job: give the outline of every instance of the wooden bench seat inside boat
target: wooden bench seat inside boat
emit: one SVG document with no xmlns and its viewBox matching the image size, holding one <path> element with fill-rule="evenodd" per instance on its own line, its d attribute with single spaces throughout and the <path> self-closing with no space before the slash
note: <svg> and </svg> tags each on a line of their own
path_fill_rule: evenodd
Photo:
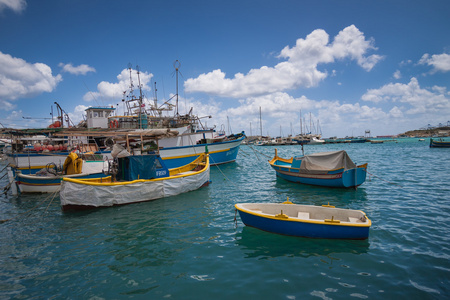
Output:
<svg viewBox="0 0 450 300">
<path fill-rule="evenodd" d="M 363 223 L 359 218 L 351 217 L 348 218 L 350 223 Z"/>
<path fill-rule="evenodd" d="M 175 176 L 179 175 L 183 175 L 195 173 L 195 171 L 185 171 L 187 172 L 182 172 L 175 174 Z"/>
<path fill-rule="evenodd" d="M 298 212 L 297 218 L 298 217 L 300 219 L 302 219 L 306 220 L 310 219 L 310 214 L 307 212 Z"/>
</svg>

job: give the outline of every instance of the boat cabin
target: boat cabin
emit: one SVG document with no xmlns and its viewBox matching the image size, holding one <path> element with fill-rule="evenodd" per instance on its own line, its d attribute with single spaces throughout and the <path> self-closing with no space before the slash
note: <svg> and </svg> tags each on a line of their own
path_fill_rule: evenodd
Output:
<svg viewBox="0 0 450 300">
<path fill-rule="evenodd" d="M 108 119 L 109 116 L 112 115 L 116 108 L 112 107 L 90 107 L 85 110 L 86 112 L 86 117 L 87 127 L 90 128 L 109 128 Z"/>
<path fill-rule="evenodd" d="M 141 179 L 150 179 L 168 177 L 169 175 L 169 171 L 160 156 L 153 153 L 154 154 L 142 155 L 137 155 L 118 158 L 118 172 L 115 180 L 131 181 Z"/>
</svg>

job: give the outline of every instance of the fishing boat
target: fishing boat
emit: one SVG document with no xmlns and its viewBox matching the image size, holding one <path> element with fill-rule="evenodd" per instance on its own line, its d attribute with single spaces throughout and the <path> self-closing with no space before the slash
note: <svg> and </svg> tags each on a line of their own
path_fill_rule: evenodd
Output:
<svg viewBox="0 0 450 300">
<path fill-rule="evenodd" d="M 323 140 L 318 137 L 314 136 L 312 136 L 309 143 L 307 144 L 312 145 L 320 145 L 325 143 L 325 140 Z"/>
<path fill-rule="evenodd" d="M 130 85 L 128 90 L 124 92 L 122 101 L 126 107 L 122 116 L 111 114 L 112 108 L 93 107 L 86 109 L 86 119 L 88 128 L 102 128 L 103 130 L 95 133 L 91 132 L 91 137 L 100 145 L 106 147 L 105 143 L 108 137 L 113 137 L 110 131 L 126 131 L 132 134 L 138 134 L 142 131 L 155 130 L 168 130 L 171 134 L 158 141 L 159 153 L 169 169 L 188 164 L 205 152 L 205 145 L 208 147 L 211 165 L 218 165 L 235 161 L 241 144 L 245 138 L 245 132 L 234 134 L 225 135 L 225 129 L 216 132 L 215 128 L 207 128 L 201 123 L 201 119 L 212 117 L 208 116 L 199 117 L 193 114 L 193 107 L 185 114 L 180 114 L 178 107 L 178 76 L 180 64 L 178 59 L 174 64 L 176 76 L 176 92 L 169 100 L 159 103 L 156 94 L 156 85 L 154 99 L 147 99 L 144 95 L 141 84 L 138 85 L 139 93 L 135 93 L 133 81 L 133 69 L 129 66 L 130 78 Z M 136 74 L 140 83 L 140 74 L 139 69 L 136 65 Z M 72 133 L 68 136 L 76 136 L 76 133 Z M 175 104 L 169 103 L 173 100 Z"/>
<path fill-rule="evenodd" d="M 373 144 L 381 144 L 385 142 L 382 140 L 371 140 L 370 143 Z"/>
<path fill-rule="evenodd" d="M 245 138 L 244 131 L 243 133 L 230 135 L 220 141 L 208 143 L 205 139 L 199 139 L 195 145 L 191 143 L 184 146 L 164 147 L 160 147 L 159 152 L 161 156 L 168 168 L 173 168 L 190 163 L 204 153 L 207 147 L 210 158 L 210 165 L 218 165 L 232 162 L 236 160 L 241 144 Z M 160 140 L 160 145 L 164 145 L 168 139 Z"/>
<path fill-rule="evenodd" d="M 34 174 L 22 174 L 21 172 L 17 172 L 15 180 L 20 193 L 50 193 L 59 191 L 61 182 L 63 178 L 76 178 L 80 179 L 91 178 L 100 178 L 105 177 L 104 171 L 105 169 L 105 161 L 102 159 L 96 161 L 94 160 L 87 160 L 89 156 L 94 157 L 94 155 L 83 155 L 79 157 L 75 152 L 71 152 L 67 157 L 63 165 L 58 167 L 55 163 L 50 163 L 43 169 Z"/>
<path fill-rule="evenodd" d="M 98 179 L 85 179 L 63 178 L 60 193 L 61 206 L 63 210 L 82 209 L 105 207 L 148 201 L 176 195 L 198 189 L 203 186 L 209 184 L 210 172 L 209 158 L 208 154 L 202 154 L 194 161 L 182 167 L 168 169 L 160 156 L 155 153 L 151 153 L 144 155 L 138 155 L 119 157 L 110 165 L 108 173 L 112 176 Z"/>
<path fill-rule="evenodd" d="M 235 205 L 236 210 L 239 211 L 240 218 L 245 225 L 257 228 L 261 230 L 284 235 L 314 238 L 337 239 L 367 239 L 369 235 L 369 229 L 371 225 L 371 221 L 364 212 L 358 210 L 342 209 L 329 205 L 319 206 L 293 204 L 289 200 L 281 204 L 273 203 L 239 203 Z"/>
<path fill-rule="evenodd" d="M 431 138 L 430 141 L 430 148 L 450 148 L 450 141 L 447 141 L 441 138 L 437 140 Z"/>
<path fill-rule="evenodd" d="M 331 152 L 322 152 L 308 155 L 292 157 L 289 159 L 280 158 L 277 154 L 277 149 L 275 149 L 275 157 L 268 162 L 276 172 L 277 176 L 289 181 L 298 183 L 321 186 L 345 188 L 356 187 L 365 182 L 368 164 L 356 165 L 344 150 Z"/>
</svg>

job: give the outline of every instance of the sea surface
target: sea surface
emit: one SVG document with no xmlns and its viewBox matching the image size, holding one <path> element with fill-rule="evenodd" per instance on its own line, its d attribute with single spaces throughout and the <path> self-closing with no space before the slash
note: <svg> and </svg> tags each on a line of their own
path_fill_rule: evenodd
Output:
<svg viewBox="0 0 450 300">
<path fill-rule="evenodd" d="M 199 190 L 177 196 L 148 202 L 82 212 L 64 213 L 60 210 L 59 195 L 21 195 L 15 198 L 8 192 L 0 196 L 0 241 L 0 299 L 450 299 L 450 149 L 429 148 L 427 140 L 407 139 L 383 143 L 308 145 L 304 147 L 305 153 L 339 150 L 346 150 L 356 163 L 368 163 L 368 180 L 357 189 L 341 190 L 295 184 L 277 178 L 267 161 L 274 156 L 274 147 L 242 146 L 236 162 L 211 168 L 211 185 Z M 373 222 L 368 241 L 310 239 L 277 235 L 244 226 L 234 208 L 236 202 L 284 202 L 288 196 L 293 203 L 315 205 L 330 204 L 342 208 L 363 210 Z M 301 146 L 278 146 L 278 155 L 287 158 L 301 154 Z M 6 176 L 0 180 L 2 187 L 8 185 Z"/>
</svg>

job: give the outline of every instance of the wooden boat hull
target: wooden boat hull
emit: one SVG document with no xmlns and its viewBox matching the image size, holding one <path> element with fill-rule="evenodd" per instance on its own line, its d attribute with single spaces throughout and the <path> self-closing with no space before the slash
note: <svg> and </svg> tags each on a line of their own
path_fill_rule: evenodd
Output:
<svg viewBox="0 0 450 300">
<path fill-rule="evenodd" d="M 450 148 L 450 141 L 446 141 L 436 140 L 430 139 L 430 148 Z"/>
<path fill-rule="evenodd" d="M 77 180 L 64 178 L 61 185 L 60 195 L 61 205 L 63 210 L 78 209 L 86 209 L 100 207 L 107 207 L 141 202 L 153 200 L 176 195 L 198 189 L 203 186 L 208 184 L 210 179 L 210 171 L 209 160 L 207 156 L 206 163 L 192 163 L 192 165 L 201 166 L 201 170 L 196 171 L 193 167 L 185 166 L 178 168 L 169 170 L 171 174 L 178 173 L 174 176 L 152 179 L 141 179 L 123 182 L 95 182 L 88 180 Z M 203 159 L 202 155 L 199 160 Z"/>
<path fill-rule="evenodd" d="M 295 216 L 295 208 L 301 207 L 306 208 L 311 206 L 306 205 L 278 204 L 244 203 L 246 204 L 236 204 L 235 206 L 238 211 L 242 221 L 247 226 L 254 227 L 264 231 L 285 235 L 301 237 L 333 239 L 367 239 L 369 235 L 369 229 L 371 225 L 371 221 L 366 217 L 364 212 L 360 211 L 351 211 L 352 214 L 357 213 L 365 217 L 365 222 L 358 223 L 354 222 L 332 222 L 333 218 L 333 214 L 338 215 L 338 210 L 345 211 L 345 210 L 333 208 L 312 207 L 321 212 L 315 216 L 311 215 L 311 218 L 301 219 Z M 288 217 L 286 218 L 277 217 L 274 212 L 280 212 Z M 255 205 L 261 209 L 249 209 L 249 205 Z"/>
<path fill-rule="evenodd" d="M 365 182 L 367 173 L 366 170 L 367 165 L 360 166 L 359 165 L 357 169 L 353 169 L 337 173 L 323 174 L 307 174 L 296 172 L 291 169 L 272 165 L 276 172 L 277 176 L 286 180 L 297 183 L 329 187 L 344 188 L 349 188 L 361 185 Z"/>
<path fill-rule="evenodd" d="M 365 182 L 367 173 L 367 163 L 359 166 L 355 165 L 348 156 L 345 151 L 327 152 L 316 153 L 308 156 L 292 157 L 289 159 L 278 157 L 277 152 L 275 148 L 275 156 L 268 162 L 276 172 L 276 176 L 292 182 L 313 185 L 328 187 L 344 188 L 357 187 Z"/>
<path fill-rule="evenodd" d="M 242 137 L 236 140 L 219 142 L 209 144 L 203 144 L 174 147 L 166 147 L 159 150 L 161 157 L 168 168 L 173 168 L 185 165 L 190 163 L 197 158 L 203 153 L 205 153 L 205 145 L 208 147 L 208 151 L 210 158 L 210 165 L 216 165 L 223 164 L 235 161 L 237 157 L 240 146 L 245 137 Z"/>
<path fill-rule="evenodd" d="M 102 178 L 106 175 L 102 173 L 97 173 L 85 174 L 81 174 L 70 175 L 56 176 L 41 176 L 21 174 L 17 174 L 17 178 L 16 182 L 21 193 L 51 193 L 59 191 L 61 186 L 61 182 L 63 178 L 74 178 L 79 179 L 98 178 Z"/>
</svg>

